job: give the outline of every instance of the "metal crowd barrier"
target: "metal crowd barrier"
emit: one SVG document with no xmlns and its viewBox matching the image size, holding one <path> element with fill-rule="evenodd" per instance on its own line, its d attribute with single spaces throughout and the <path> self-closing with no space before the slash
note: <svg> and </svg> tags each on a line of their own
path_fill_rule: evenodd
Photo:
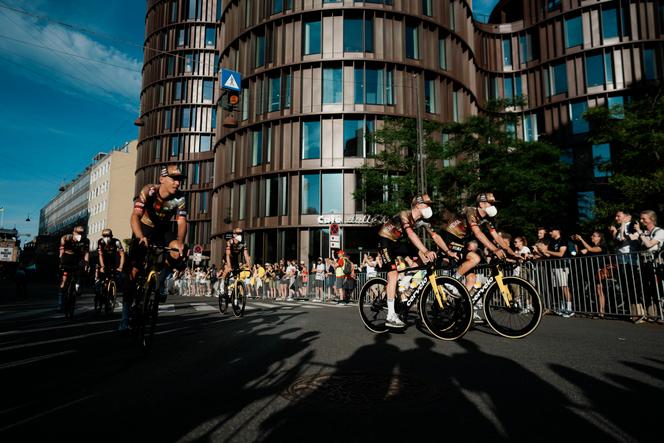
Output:
<svg viewBox="0 0 664 443">
<path fill-rule="evenodd" d="M 524 262 L 506 271 L 506 275 L 517 275 L 529 281 L 540 293 L 545 309 L 554 312 L 565 309 L 566 295 L 572 298 L 572 312 L 585 315 L 635 319 L 645 317 L 655 320 L 664 320 L 664 261 L 648 253 L 614 254 L 596 256 L 579 256 L 561 259 L 544 259 Z M 247 281 L 250 296 L 257 298 L 276 299 L 305 299 L 325 302 L 337 300 L 336 276 L 327 275 L 324 280 L 316 280 L 314 273 L 305 277 L 274 279 L 253 280 Z M 365 273 L 357 273 L 353 284 L 344 278 L 345 300 L 356 302 L 362 287 L 370 277 Z M 180 295 L 203 295 L 207 288 L 191 279 L 182 279 L 177 288 Z M 476 285 L 481 286 L 489 275 L 489 269 L 479 269 Z M 378 273 L 379 276 L 386 277 L 386 273 Z"/>
</svg>

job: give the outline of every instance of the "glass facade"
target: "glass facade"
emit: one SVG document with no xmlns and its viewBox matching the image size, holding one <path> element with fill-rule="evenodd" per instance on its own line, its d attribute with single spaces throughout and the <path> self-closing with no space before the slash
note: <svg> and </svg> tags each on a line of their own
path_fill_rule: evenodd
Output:
<svg viewBox="0 0 664 443">
<path fill-rule="evenodd" d="M 583 43 L 583 32 L 581 16 L 576 16 L 578 17 L 570 18 L 565 20 L 565 35 L 566 47 L 570 48 L 582 45 Z"/>
<path fill-rule="evenodd" d="M 309 19 L 304 22 L 304 37 L 303 54 L 306 55 L 316 54 L 320 54 L 321 46 L 321 24 L 320 19 Z"/>
<path fill-rule="evenodd" d="M 302 127 L 303 127 L 302 134 L 302 159 L 311 159 L 320 158 L 320 121 L 304 121 Z"/>
</svg>

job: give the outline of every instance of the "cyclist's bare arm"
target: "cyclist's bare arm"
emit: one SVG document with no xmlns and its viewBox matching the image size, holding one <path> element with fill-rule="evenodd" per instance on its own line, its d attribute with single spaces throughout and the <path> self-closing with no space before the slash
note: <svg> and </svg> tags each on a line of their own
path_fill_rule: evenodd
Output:
<svg viewBox="0 0 664 443">
<path fill-rule="evenodd" d="M 436 245 L 448 256 L 452 257 L 457 258 L 457 254 L 451 251 L 441 236 L 437 234 L 434 230 L 429 227 L 427 230 Z"/>
<path fill-rule="evenodd" d="M 484 234 L 481 230 L 477 224 L 471 225 L 471 229 L 476 239 L 479 241 L 493 253 L 496 254 L 500 254 L 501 250 L 492 243 Z M 492 230 L 493 235 L 494 230 Z"/>
<path fill-rule="evenodd" d="M 125 254 L 124 250 L 120 250 L 119 252 L 120 256 L 120 263 L 118 268 L 117 269 L 117 270 L 121 270 L 124 268 Z"/>
<path fill-rule="evenodd" d="M 546 257 L 550 257 L 552 256 L 557 258 L 561 258 L 565 255 L 567 248 L 566 246 L 561 246 L 559 251 L 558 252 L 547 250 L 542 251 L 543 253 Z"/>
<path fill-rule="evenodd" d="M 246 266 L 250 267 L 252 266 L 251 262 L 251 258 L 249 254 L 248 253 L 247 248 L 244 248 L 244 252 L 243 250 L 245 262 Z"/>
<path fill-rule="evenodd" d="M 140 215 L 135 208 L 131 216 L 130 223 L 131 228 L 134 235 L 140 242 L 147 246 L 147 239 L 144 235 L 143 231 L 142 231 L 140 219 L 142 215 L 142 209 Z"/>
<path fill-rule="evenodd" d="M 496 243 L 504 250 L 508 252 L 512 257 L 519 258 L 519 257 L 512 249 L 509 245 L 509 242 L 499 235 L 495 230 L 491 230 L 491 234 Z"/>
<path fill-rule="evenodd" d="M 188 225 L 186 216 L 178 216 L 176 219 L 177 223 L 178 235 L 178 247 L 180 251 L 180 255 L 183 256 L 184 241 L 186 237 Z"/>
</svg>

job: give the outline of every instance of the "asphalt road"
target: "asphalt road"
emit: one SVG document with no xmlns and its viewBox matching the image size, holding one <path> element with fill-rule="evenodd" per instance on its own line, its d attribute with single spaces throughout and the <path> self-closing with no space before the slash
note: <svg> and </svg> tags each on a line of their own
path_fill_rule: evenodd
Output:
<svg viewBox="0 0 664 443">
<path fill-rule="evenodd" d="M 115 331 L 120 313 L 109 317 L 93 315 L 91 295 L 83 296 L 75 322 L 67 323 L 54 310 L 54 297 L 45 291 L 24 300 L 0 294 L 0 441 L 132 441 L 180 442 L 309 441 L 412 441 L 423 437 L 437 441 L 462 438 L 466 441 L 558 441 L 585 439 L 592 441 L 663 441 L 664 327 L 657 325 L 546 316 L 537 331 L 524 340 L 508 340 L 481 328 L 471 330 L 461 341 L 441 342 L 412 327 L 401 333 L 373 335 L 363 328 L 355 306 L 322 305 L 310 302 L 282 302 L 250 301 L 243 319 L 217 313 L 215 298 L 170 298 L 161 312 L 155 344 L 149 355 L 144 357 L 130 338 Z"/>
</svg>

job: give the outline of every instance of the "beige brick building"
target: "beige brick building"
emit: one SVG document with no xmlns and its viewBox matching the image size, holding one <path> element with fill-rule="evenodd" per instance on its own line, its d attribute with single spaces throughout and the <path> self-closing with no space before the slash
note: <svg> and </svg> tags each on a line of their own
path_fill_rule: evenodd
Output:
<svg viewBox="0 0 664 443">
<path fill-rule="evenodd" d="M 132 237 L 129 223 L 135 189 L 136 149 L 137 141 L 134 140 L 108 153 L 101 153 L 96 156 L 94 165 L 90 169 L 90 183 L 88 203 L 89 220 L 88 225 L 88 235 L 92 249 L 96 248 L 97 241 L 101 238 L 101 231 L 106 228 L 111 228 L 115 237 L 121 240 Z"/>
</svg>

